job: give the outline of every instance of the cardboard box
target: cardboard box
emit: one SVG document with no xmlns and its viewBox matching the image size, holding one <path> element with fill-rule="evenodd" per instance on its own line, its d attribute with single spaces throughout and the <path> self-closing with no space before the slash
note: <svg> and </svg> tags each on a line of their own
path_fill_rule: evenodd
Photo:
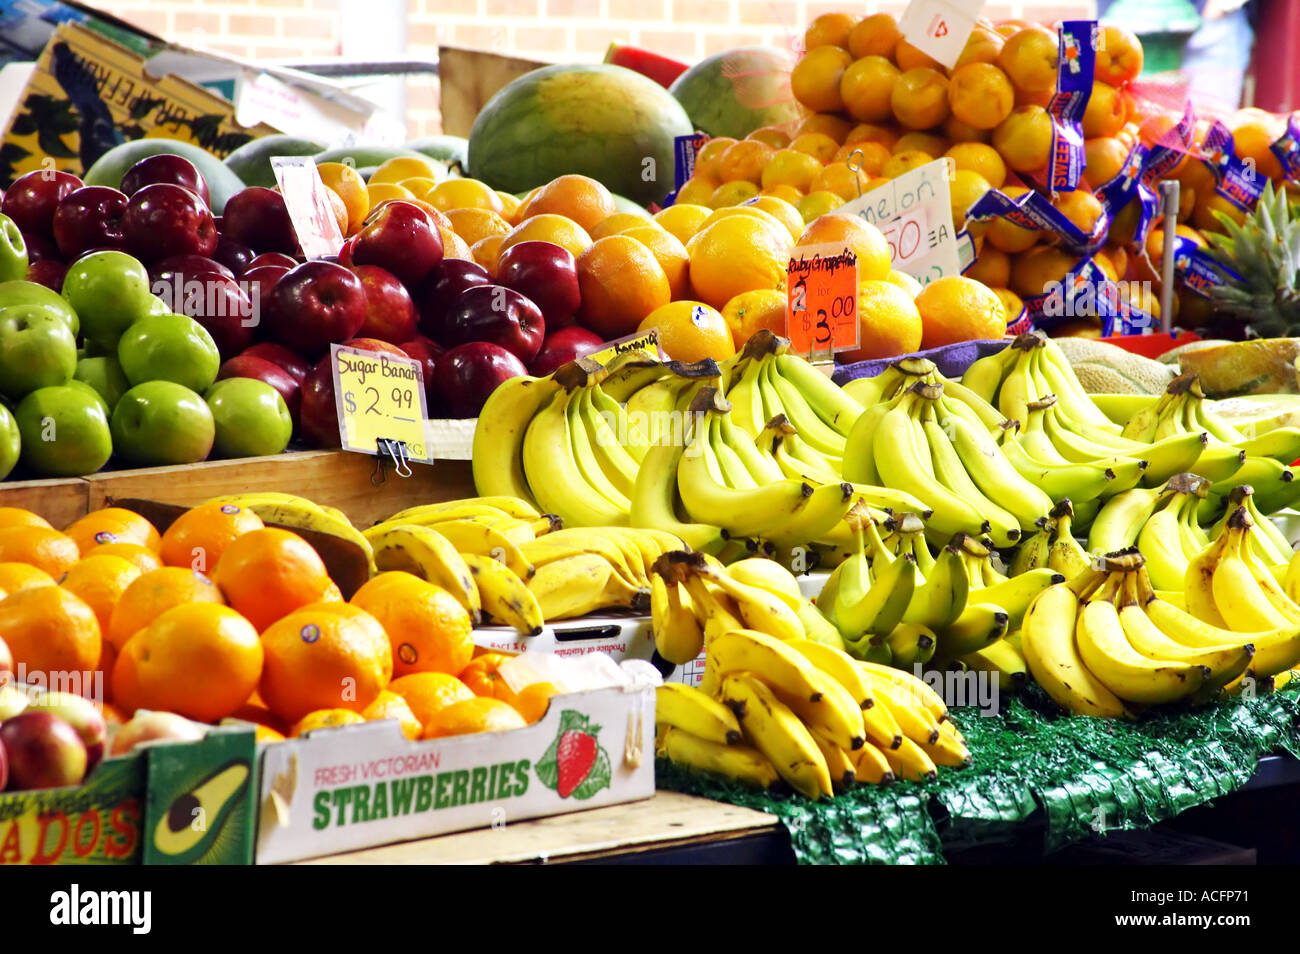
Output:
<svg viewBox="0 0 1300 954">
<path fill-rule="evenodd" d="M 258 864 L 285 862 L 475 828 L 501 828 L 513 822 L 649 798 L 654 794 L 654 688 L 609 688 L 555 697 L 542 720 L 522 730 L 409 742 L 391 720 L 321 730 L 262 747 L 260 808 L 256 858 Z M 595 739 L 594 762 L 589 757 L 590 743 L 574 744 L 584 736 Z"/>
</svg>

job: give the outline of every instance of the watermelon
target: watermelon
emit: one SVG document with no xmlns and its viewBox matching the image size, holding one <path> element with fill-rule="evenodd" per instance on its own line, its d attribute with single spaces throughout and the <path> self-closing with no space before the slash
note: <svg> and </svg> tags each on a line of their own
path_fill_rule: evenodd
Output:
<svg viewBox="0 0 1300 954">
<path fill-rule="evenodd" d="M 246 185 L 274 188 L 277 184 L 270 162 L 271 158 L 277 156 L 314 156 L 327 148 L 322 144 L 292 136 L 280 134 L 274 134 L 257 138 L 233 151 L 224 160 L 226 166 L 238 175 Z"/>
<path fill-rule="evenodd" d="M 760 127 L 796 123 L 806 115 L 792 94 L 789 78 L 794 63 L 786 51 L 761 47 L 742 47 L 709 57 L 687 70 L 670 87 L 671 94 L 682 104 L 695 127 L 713 137 L 724 136 L 741 139 Z"/>
<path fill-rule="evenodd" d="M 679 103 L 663 87 L 633 71 L 610 64 L 546 66 L 518 77 L 497 92 L 481 110 L 470 133 L 468 152 L 469 175 L 484 181 L 496 189 L 513 193 L 537 187 L 563 174 L 583 174 L 599 180 L 612 191 L 642 204 L 662 200 L 674 185 L 674 139 L 694 132 L 691 122 Z"/>
<path fill-rule="evenodd" d="M 604 59 L 605 63 L 621 66 L 642 74 L 667 88 L 683 73 L 688 69 L 688 64 L 639 47 L 615 42 L 610 44 Z"/>
<path fill-rule="evenodd" d="M 216 156 L 191 143 L 163 138 L 143 138 L 115 146 L 102 155 L 91 167 L 82 178 L 87 185 L 101 185 L 119 188 L 124 174 L 139 160 L 157 154 L 174 154 L 190 160 L 202 174 L 209 188 L 211 211 L 220 216 L 228 199 L 247 185 Z"/>
<path fill-rule="evenodd" d="M 358 144 L 351 146 L 331 148 L 316 154 L 315 159 L 317 164 L 328 162 L 340 162 L 352 165 L 357 168 L 378 166 L 389 159 L 402 156 L 420 158 L 427 160 L 431 158 L 423 153 L 407 147 L 395 147 L 391 146 Z"/>
<path fill-rule="evenodd" d="M 468 142 L 464 137 L 448 135 L 434 135 L 413 140 L 406 143 L 404 148 L 417 151 L 429 157 L 443 161 L 465 163 Z"/>
</svg>

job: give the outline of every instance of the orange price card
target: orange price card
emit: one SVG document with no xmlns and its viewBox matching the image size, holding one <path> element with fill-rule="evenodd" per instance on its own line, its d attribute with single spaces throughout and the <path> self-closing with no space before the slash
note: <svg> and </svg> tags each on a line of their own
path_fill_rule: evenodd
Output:
<svg viewBox="0 0 1300 954">
<path fill-rule="evenodd" d="M 859 342 L 859 328 L 857 311 L 858 291 L 858 267 L 856 255 L 849 245 L 831 243 L 815 245 L 796 246 L 792 251 L 787 265 L 787 292 L 786 335 L 791 340 L 791 352 L 803 355 L 822 354 L 856 348 Z"/>
</svg>

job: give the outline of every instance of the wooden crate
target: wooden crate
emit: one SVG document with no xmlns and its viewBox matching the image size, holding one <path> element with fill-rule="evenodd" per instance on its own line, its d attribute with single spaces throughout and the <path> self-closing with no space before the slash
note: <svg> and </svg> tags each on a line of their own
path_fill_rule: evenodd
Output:
<svg viewBox="0 0 1300 954">
<path fill-rule="evenodd" d="M 51 523 L 55 528 L 62 529 L 88 512 L 88 485 L 85 480 L 79 478 L 15 481 L 0 483 L 0 506 L 23 508 L 39 514 Z"/>
</svg>

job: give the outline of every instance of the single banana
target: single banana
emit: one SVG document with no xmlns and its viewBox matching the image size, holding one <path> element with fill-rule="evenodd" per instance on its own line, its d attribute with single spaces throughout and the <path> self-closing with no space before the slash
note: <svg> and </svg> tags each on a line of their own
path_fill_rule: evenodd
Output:
<svg viewBox="0 0 1300 954">
<path fill-rule="evenodd" d="M 953 449 L 980 491 L 1015 517 L 1021 530 L 1027 531 L 1052 508 L 1052 499 L 1037 486 L 1029 481 L 1011 464 L 1006 455 L 986 430 L 975 426 L 958 415 L 950 415 L 942 420 L 943 432 L 951 439 Z"/>
<path fill-rule="evenodd" d="M 937 741 L 940 735 L 938 722 L 916 693 L 909 691 L 894 683 L 877 679 L 872 686 L 878 704 L 886 707 L 897 723 L 905 740 L 930 743 Z"/>
<path fill-rule="evenodd" d="M 1254 646 L 1235 641 L 1214 646 L 1190 647 L 1179 643 L 1163 633 L 1144 611 L 1139 598 L 1135 574 L 1126 579 L 1118 607 L 1119 617 L 1124 634 L 1132 648 L 1141 655 L 1154 660 L 1167 660 L 1201 666 L 1209 671 L 1205 681 L 1216 690 L 1244 673 L 1254 656 Z"/>
<path fill-rule="evenodd" d="M 886 636 L 901 623 L 913 597 L 916 584 L 915 560 L 909 552 L 878 569 L 870 586 L 863 597 L 855 603 L 837 608 L 837 622 L 849 653 L 860 658 L 865 655 L 866 644 L 874 638 Z"/>
<path fill-rule="evenodd" d="M 888 750 L 882 753 L 888 762 L 895 776 L 902 780 L 922 782 L 931 781 L 937 778 L 937 766 L 922 747 L 911 739 L 905 737 L 901 746 L 897 749 Z"/>
<path fill-rule="evenodd" d="M 476 626 L 481 620 L 482 605 L 480 592 L 470 568 L 456 548 L 445 536 L 431 529 L 417 526 L 398 526 L 391 528 L 372 542 L 377 568 L 381 571 L 403 571 L 411 573 L 448 590 L 467 611 Z"/>
<path fill-rule="evenodd" d="M 478 494 L 520 499 L 531 505 L 536 505 L 523 462 L 523 443 L 530 423 L 561 389 L 552 377 L 538 378 L 525 375 L 509 379 L 494 390 L 481 411 L 475 429 L 472 455 L 473 477 Z"/>
<path fill-rule="evenodd" d="M 762 632 L 742 629 L 724 633 L 707 642 L 706 660 L 720 677 L 735 672 L 752 673 L 787 699 L 799 698 L 817 704 L 824 698 L 833 679 L 819 670 L 797 651 L 789 647 L 787 643 Z"/>
<path fill-rule="evenodd" d="M 1048 568 L 1041 568 L 1015 576 L 993 585 L 973 590 L 973 598 L 982 603 L 994 604 L 1007 612 L 1009 629 L 1018 629 L 1032 600 L 1047 587 L 1065 582 L 1067 577 L 1061 572 Z"/>
<path fill-rule="evenodd" d="M 1028 680 L 1028 671 L 1023 652 L 1007 639 L 1002 639 L 982 649 L 959 658 L 971 670 L 990 673 L 998 680 L 999 690 L 1013 692 L 1022 689 Z"/>
<path fill-rule="evenodd" d="M 769 758 L 759 749 L 744 745 L 723 745 L 697 736 L 678 728 L 670 727 L 665 733 L 660 747 L 664 756 L 671 762 L 699 771 L 717 775 L 732 781 L 762 789 L 772 788 L 780 777 Z"/>
<path fill-rule="evenodd" d="M 522 499 L 508 496 L 481 496 L 420 505 L 400 511 L 387 518 L 388 521 L 401 520 L 408 518 L 418 518 L 425 514 L 444 513 L 448 511 L 460 511 L 466 508 L 488 512 L 500 513 L 521 520 L 535 520 L 544 516 L 533 505 Z M 420 522 L 416 519 L 411 522 Z"/>
<path fill-rule="evenodd" d="M 813 727 L 810 732 L 824 759 L 836 793 L 842 793 L 852 789 L 856 781 L 856 771 L 855 758 L 826 737 L 824 733 Z"/>
<path fill-rule="evenodd" d="M 989 527 L 989 533 L 997 546 L 1006 547 L 1013 546 L 1020 536 L 1020 519 L 988 497 L 976 484 L 967 471 L 965 463 L 954 447 L 952 434 L 957 424 L 968 424 L 959 417 L 950 418 L 944 427 L 940 425 L 932 402 L 912 405 L 916 413 L 915 423 L 928 447 L 937 480 L 947 489 L 972 506 L 985 520 Z"/>
<path fill-rule="evenodd" d="M 920 623 L 900 623 L 884 638 L 892 653 L 893 664 L 910 672 L 914 666 L 927 664 L 932 659 L 936 651 L 937 641 L 934 631 Z"/>
<path fill-rule="evenodd" d="M 632 527 L 652 529 L 670 534 L 682 540 L 693 550 L 717 554 L 726 544 L 727 540 L 720 526 L 712 523 L 684 523 L 677 515 L 677 471 L 685 449 L 681 443 L 671 444 L 655 444 L 649 447 L 638 473 L 637 480 L 631 500 L 630 521 Z"/>
<path fill-rule="evenodd" d="M 542 509 L 559 515 L 567 527 L 628 525 L 628 512 L 614 504 L 589 482 L 575 451 L 574 437 L 581 439 L 572 425 L 568 409 L 573 394 L 558 390 L 548 405 L 535 415 L 524 436 L 522 450 L 524 468 L 533 497 Z"/>
<path fill-rule="evenodd" d="M 772 371 L 786 381 L 801 394 L 823 423 L 842 436 L 847 436 L 857 418 L 864 410 L 863 405 L 849 395 L 806 361 L 794 355 L 783 353 L 775 356 L 772 363 Z"/>
<path fill-rule="evenodd" d="M 579 553 L 538 567 L 528 584 L 547 620 L 567 619 L 585 615 L 603 609 L 625 608 L 643 612 L 648 608 L 648 592 L 630 587 L 607 560 L 595 554 Z"/>
<path fill-rule="evenodd" d="M 992 603 L 968 602 L 959 617 L 948 625 L 936 630 L 939 640 L 939 649 L 946 656 L 962 656 L 983 648 L 1005 636 L 1009 628 L 1009 614 L 1001 607 Z"/>
<path fill-rule="evenodd" d="M 951 721 L 940 724 L 940 739 L 932 744 L 918 743 L 921 749 L 938 766 L 958 768 L 969 766 L 973 761 L 973 757 Z"/>
<path fill-rule="evenodd" d="M 470 572 L 478 589 L 481 606 L 494 621 L 514 627 L 524 636 L 535 636 L 542 632 L 545 620 L 537 600 L 524 582 L 504 564 L 492 558 L 472 553 L 462 553 L 461 556 Z"/>
<path fill-rule="evenodd" d="M 654 573 L 651 578 L 650 610 L 656 650 L 661 657 L 676 665 L 683 665 L 697 658 L 704 649 L 704 633 L 689 593 L 681 583 L 668 585 L 660 575 Z"/>
<path fill-rule="evenodd" d="M 655 722 L 682 730 L 719 745 L 739 745 L 742 740 L 742 732 L 733 712 L 715 699 L 696 688 L 677 683 L 666 683 L 656 688 Z"/>
<path fill-rule="evenodd" d="M 799 793 L 811 799 L 833 796 L 833 788 L 828 768 L 815 739 L 795 714 L 760 680 L 747 672 L 736 672 L 721 678 L 720 699 L 733 710 L 747 737 L 768 759 L 781 777 Z"/>
<path fill-rule="evenodd" d="M 966 369 L 961 378 L 961 383 L 988 404 L 996 406 L 997 399 L 1003 379 L 1009 371 L 1016 356 L 1014 349 L 1007 347 L 1000 351 L 976 360 Z"/>
<path fill-rule="evenodd" d="M 1055 529 L 1055 521 L 1043 516 L 1036 524 L 1037 528 L 1022 538 L 1013 555 L 1008 568 L 1009 575 L 1014 576 L 1035 569 L 1047 567 L 1051 549 L 1052 535 Z"/>
<path fill-rule="evenodd" d="M 918 580 L 902 618 L 902 622 L 919 623 L 937 631 L 956 621 L 966 607 L 969 591 L 969 581 L 964 569 L 959 547 L 950 543 L 939 553 L 930 572 L 923 581 Z"/>
<path fill-rule="evenodd" d="M 856 780 L 860 783 L 878 785 L 890 785 L 896 780 L 893 770 L 883 752 L 874 745 L 868 744 L 853 753 Z"/>
<path fill-rule="evenodd" d="M 738 583 L 769 592 L 797 612 L 804 599 L 797 578 L 777 562 L 763 558 L 750 558 L 733 563 L 726 568 L 727 574 Z"/>
<path fill-rule="evenodd" d="M 1113 497 L 1104 503 L 1091 525 L 1088 541 L 1088 548 L 1091 552 L 1101 554 L 1116 552 L 1132 546 L 1137 540 L 1142 528 L 1154 513 L 1159 499 L 1159 491 L 1135 488 Z"/>
<path fill-rule="evenodd" d="M 1075 538 L 1073 532 L 1074 509 L 1070 499 L 1063 499 L 1052 511 L 1054 523 L 1046 566 L 1060 573 L 1068 580 L 1072 579 L 1091 568 L 1092 559 Z"/>
<path fill-rule="evenodd" d="M 1147 462 L 1133 458 L 1118 458 L 1112 465 L 1090 464 L 1077 464 L 1059 459 L 1046 461 L 1032 454 L 1030 448 L 1015 438 L 1012 429 L 1003 432 L 1000 448 L 1013 468 L 1028 482 L 1040 488 L 1051 499 L 1067 498 L 1078 500 L 1086 500 L 1098 496 L 1113 497 L 1117 492 L 1137 486 Z"/>
</svg>

